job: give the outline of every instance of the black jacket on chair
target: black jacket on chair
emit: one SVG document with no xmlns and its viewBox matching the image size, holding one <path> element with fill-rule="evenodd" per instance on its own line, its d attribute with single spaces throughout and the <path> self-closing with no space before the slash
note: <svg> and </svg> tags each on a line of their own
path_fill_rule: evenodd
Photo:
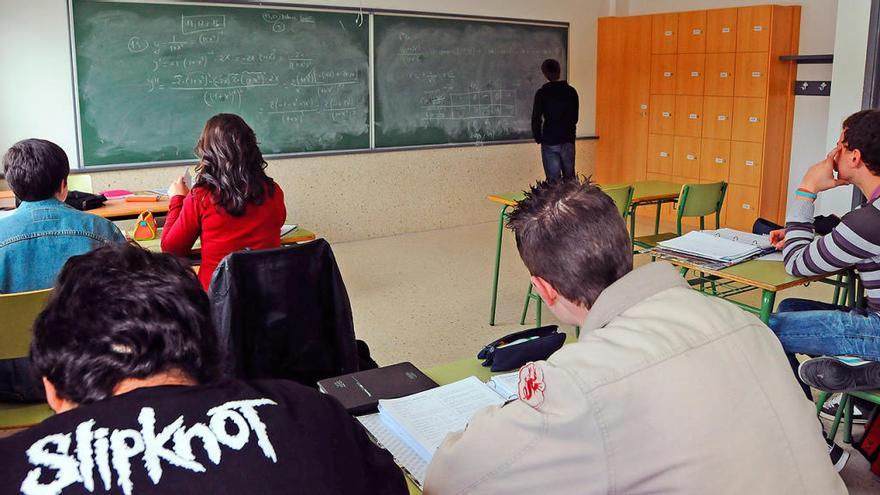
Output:
<svg viewBox="0 0 880 495">
<path fill-rule="evenodd" d="M 232 376 L 245 379 L 277 378 L 293 380 L 314 388 L 318 380 L 358 371 L 358 346 L 355 339 L 350 301 L 330 245 L 323 238 L 308 243 L 267 250 L 235 252 L 227 256 L 214 272 L 209 289 L 214 321 L 220 337 L 220 343 L 226 354 L 226 370 Z"/>
</svg>

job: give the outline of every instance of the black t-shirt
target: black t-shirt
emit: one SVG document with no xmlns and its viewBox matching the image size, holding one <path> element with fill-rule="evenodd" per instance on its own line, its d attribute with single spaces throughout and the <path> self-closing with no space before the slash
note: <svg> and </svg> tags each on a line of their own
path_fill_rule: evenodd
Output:
<svg viewBox="0 0 880 495">
<path fill-rule="evenodd" d="M 545 83 L 535 94 L 532 117 L 532 125 L 533 137 L 537 143 L 552 145 L 564 143 L 573 143 L 575 139 L 579 105 L 577 91 L 564 80 Z"/>
<path fill-rule="evenodd" d="M 239 494 L 407 494 L 404 477 L 390 455 L 373 444 L 362 428 L 336 400 L 291 382 L 269 381 L 240 382 L 232 380 L 210 385 L 192 386 L 166 386 L 143 388 L 49 418 L 41 424 L 0 441 L 0 493 L 44 494 L 167 494 L 180 493 L 204 495 Z"/>
</svg>

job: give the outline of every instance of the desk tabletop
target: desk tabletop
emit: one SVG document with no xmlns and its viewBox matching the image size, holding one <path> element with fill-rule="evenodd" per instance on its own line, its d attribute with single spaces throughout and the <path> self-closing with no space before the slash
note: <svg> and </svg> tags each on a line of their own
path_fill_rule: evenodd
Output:
<svg viewBox="0 0 880 495">
<path fill-rule="evenodd" d="M 292 244 L 314 240 L 316 237 L 315 233 L 298 226 L 298 227 L 281 238 L 281 244 L 284 245 Z M 138 245 L 150 251 L 157 252 L 161 252 L 161 240 L 158 236 L 156 239 L 135 241 Z M 197 239 L 192 249 L 192 254 L 198 254 L 201 246 L 200 239 Z"/>
<path fill-rule="evenodd" d="M 828 278 L 828 275 L 805 277 L 792 276 L 785 271 L 783 262 L 779 261 L 751 260 L 728 267 L 714 270 L 705 268 L 698 265 L 680 260 L 664 259 L 674 265 L 691 269 L 702 272 L 708 275 L 714 275 L 724 279 L 730 280 L 766 290 L 776 292 L 807 283 Z"/>
<path fill-rule="evenodd" d="M 631 185 L 634 187 L 633 202 L 644 202 L 662 200 L 674 199 L 678 197 L 682 187 L 681 183 L 662 181 L 653 181 L 637 181 L 629 183 L 616 183 L 601 185 L 598 186 L 603 189 L 614 189 Z M 487 196 L 487 200 L 509 206 L 515 206 L 517 202 L 524 198 L 524 192 L 516 193 L 494 194 Z"/>
<path fill-rule="evenodd" d="M 167 213 L 169 206 L 169 201 L 167 197 L 163 197 L 159 201 L 151 202 L 128 202 L 124 198 L 108 199 L 103 206 L 85 212 L 93 214 L 112 220 L 120 220 L 137 218 L 140 213 L 144 211 L 151 211 L 155 214 L 160 214 Z M 10 191 L 0 191 L 0 208 L 15 208 L 15 203 L 14 194 Z"/>
</svg>

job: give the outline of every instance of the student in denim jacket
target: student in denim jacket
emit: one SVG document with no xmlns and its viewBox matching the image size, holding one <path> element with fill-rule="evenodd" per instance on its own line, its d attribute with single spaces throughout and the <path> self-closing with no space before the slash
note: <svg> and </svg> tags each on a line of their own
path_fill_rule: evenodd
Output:
<svg viewBox="0 0 880 495">
<path fill-rule="evenodd" d="M 65 262 L 72 256 L 84 253 L 104 244 L 125 241 L 125 237 L 113 223 L 96 215 L 77 210 L 63 203 L 68 193 L 67 182 L 69 164 L 65 152 L 54 143 L 39 139 L 27 139 L 14 144 L 3 157 L 5 179 L 21 203 L 13 213 L 0 219 L 0 294 L 37 290 L 51 287 Z M 42 400 L 41 385 L 33 379 L 26 359 L 0 360 L 0 400 Z"/>
</svg>

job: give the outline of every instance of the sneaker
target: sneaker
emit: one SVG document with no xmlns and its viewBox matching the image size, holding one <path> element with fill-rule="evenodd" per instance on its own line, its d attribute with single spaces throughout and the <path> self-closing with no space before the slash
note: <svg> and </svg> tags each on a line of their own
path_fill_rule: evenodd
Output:
<svg viewBox="0 0 880 495">
<path fill-rule="evenodd" d="M 835 469 L 839 474 L 845 466 L 850 454 L 838 445 L 826 439 L 828 446 L 828 454 Z"/>
<path fill-rule="evenodd" d="M 820 417 L 829 421 L 833 421 L 840 405 L 841 395 L 839 394 L 834 394 L 823 406 L 820 411 Z M 867 424 L 868 419 L 868 415 L 860 409 L 858 405 L 854 404 L 853 406 L 851 420 L 853 424 Z"/>
<path fill-rule="evenodd" d="M 822 356 L 802 362 L 798 368 L 798 375 L 803 382 L 817 389 L 833 392 L 844 392 L 848 391 L 876 389 L 880 388 L 880 361 L 869 361 L 850 356 Z"/>
</svg>

